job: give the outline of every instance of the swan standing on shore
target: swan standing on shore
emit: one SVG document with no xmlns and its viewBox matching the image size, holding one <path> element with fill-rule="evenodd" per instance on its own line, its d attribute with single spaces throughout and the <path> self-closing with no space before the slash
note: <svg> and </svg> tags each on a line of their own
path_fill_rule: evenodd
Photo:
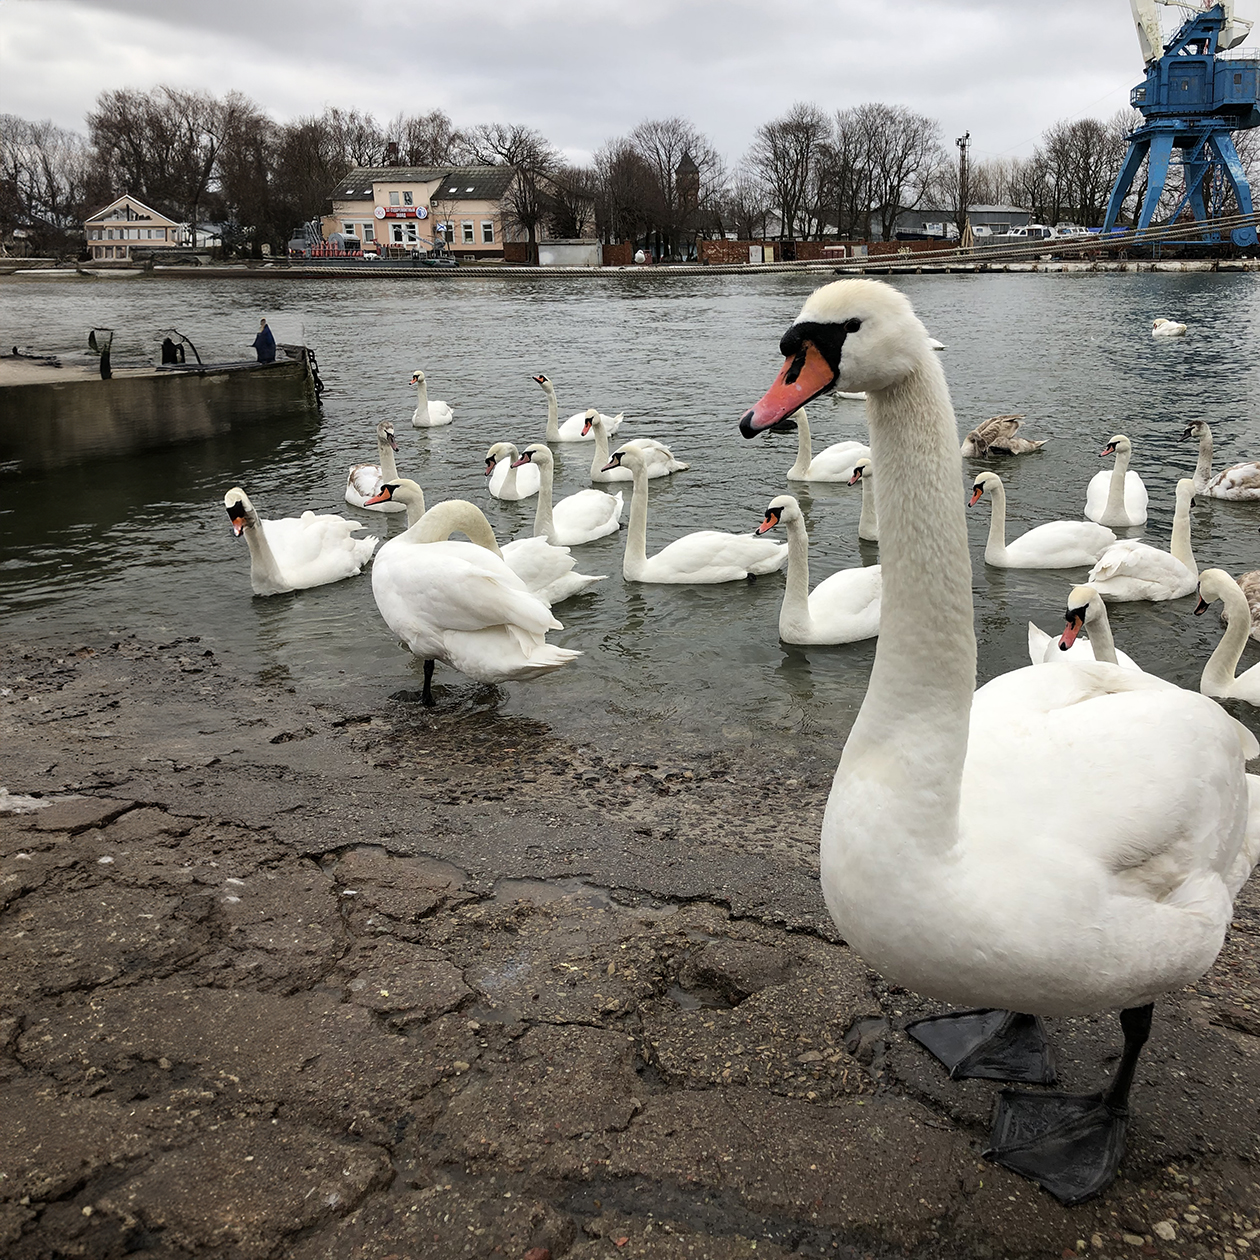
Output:
<svg viewBox="0 0 1260 1260">
<path fill-rule="evenodd" d="M 1126 435 L 1115 435 L 1099 454 L 1100 459 L 1115 454 L 1116 460 L 1112 472 L 1098 472 L 1089 483 L 1084 514 L 1091 520 L 1109 527 L 1130 527 L 1143 525 L 1147 517 L 1148 492 L 1139 475 L 1128 469 L 1133 446 Z"/>
<path fill-rule="evenodd" d="M 1198 437 L 1199 449 L 1194 476 L 1195 491 L 1210 497 L 1232 500 L 1260 500 L 1260 462 L 1247 461 L 1232 466 L 1213 476 L 1212 472 L 1213 456 L 1213 440 L 1210 425 L 1205 421 L 1191 421 L 1183 433 L 1183 438 Z"/>
<path fill-rule="evenodd" d="M 593 434 L 595 445 L 590 474 L 593 481 L 601 483 L 633 480 L 633 475 L 628 468 L 617 467 L 609 469 L 609 432 L 603 416 L 593 408 L 586 413 L 584 432 Z M 627 443 L 641 452 L 649 480 L 689 469 L 688 465 L 675 457 L 670 447 L 652 438 L 639 438 Z"/>
<path fill-rule="evenodd" d="M 505 501 L 518 501 L 531 497 L 539 492 L 541 481 L 539 468 L 531 463 L 517 468 L 519 452 L 513 443 L 500 442 L 491 446 L 485 456 L 485 474 L 490 495 Z"/>
<path fill-rule="evenodd" d="M 1133 669 L 1140 669 L 1128 655 L 1116 650 L 1104 602 L 1096 590 L 1087 584 L 1073 588 L 1069 594 L 1064 631 L 1053 638 L 1030 621 L 1028 625 L 1028 646 L 1030 659 L 1033 665 L 1094 660 Z M 1083 628 L 1088 634 L 1088 638 L 1079 637 Z"/>
<path fill-rule="evenodd" d="M 623 506 L 623 495 L 619 492 L 615 496 L 588 488 L 566 497 L 552 506 L 554 459 L 549 448 L 542 444 L 530 444 L 512 465 L 517 468 L 531 463 L 539 469 L 540 487 L 533 532 L 558 546 L 576 546 L 618 532 Z"/>
<path fill-rule="evenodd" d="M 383 482 L 398 480 L 398 472 L 395 459 L 398 446 L 392 421 L 380 421 L 376 427 L 379 463 L 375 465 L 365 463 L 352 466 L 349 471 L 345 496 L 346 501 L 354 506 L 380 512 L 400 512 L 405 510 L 403 505 L 381 500 L 374 505 L 368 501 L 379 495 Z"/>
<path fill-rule="evenodd" d="M 1228 613 L 1226 632 L 1202 672 L 1199 689 L 1204 695 L 1220 698 L 1238 699 L 1253 705 L 1260 705 L 1260 664 L 1254 665 L 1236 678 L 1235 673 L 1248 638 L 1250 615 L 1247 598 L 1235 580 L 1222 569 L 1208 569 L 1200 575 L 1198 587 L 1200 598 L 1194 612 L 1201 616 L 1214 601 L 1221 600 Z"/>
<path fill-rule="evenodd" d="M 1062 569 L 1093 565 L 1108 546 L 1117 542 L 1114 532 L 1104 526 L 1085 521 L 1053 521 L 1033 528 L 1009 544 L 1005 540 L 1006 494 L 1001 478 L 993 472 L 984 472 L 975 478 L 969 506 L 974 506 L 987 489 L 992 503 L 990 529 L 985 551 L 985 563 L 993 567 L 1017 569 Z"/>
<path fill-rule="evenodd" d="M 708 530 L 691 533 L 672 542 L 651 558 L 646 555 L 646 536 L 649 484 L 643 454 L 631 442 L 611 455 L 610 467 L 628 466 L 633 474 L 631 510 L 623 563 L 623 575 L 626 581 L 667 584 L 715 584 L 736 581 L 782 569 L 788 561 L 788 545 L 749 535 Z"/>
<path fill-rule="evenodd" d="M 453 411 L 446 402 L 438 400 L 430 401 L 428 397 L 426 377 L 422 370 L 416 370 L 409 383 L 417 387 L 417 405 L 412 417 L 413 428 L 439 427 L 451 424 L 453 420 Z"/>
<path fill-rule="evenodd" d="M 501 557 L 524 582 L 528 590 L 551 606 L 579 594 L 605 579 L 606 575 L 585 575 L 575 572 L 577 562 L 568 547 L 552 545 L 545 536 L 517 539 L 500 547 L 488 521 L 479 510 L 469 511 L 465 501 L 453 500 L 459 507 L 449 508 L 439 504 L 444 510 L 425 527 L 424 541 L 445 540 L 451 532 L 463 532 L 472 542 Z M 380 501 L 394 501 L 406 506 L 409 528 L 416 526 L 425 515 L 425 502 L 422 488 L 409 478 L 383 485 Z M 438 534 L 439 522 L 446 527 L 446 533 Z"/>
<path fill-rule="evenodd" d="M 388 627 L 424 664 L 423 704 L 432 706 L 431 680 L 436 659 L 481 682 L 533 678 L 561 667 L 582 653 L 546 643 L 546 632 L 563 628 L 546 603 L 528 591 L 522 579 L 491 548 L 447 538 L 452 530 L 464 531 L 481 511 L 468 502 L 453 500 L 434 506 L 418 523 L 383 545 L 372 568 L 372 588 L 377 606 Z"/>
<path fill-rule="evenodd" d="M 624 419 L 621 413 L 613 417 L 604 416 L 593 409 L 572 415 L 562 425 L 558 421 L 558 401 L 553 383 L 543 374 L 531 378 L 544 389 L 548 402 L 548 416 L 545 437 L 546 442 L 578 442 L 591 440 L 589 429 L 584 428 L 586 421 L 593 412 L 604 420 L 608 434 L 615 433 Z"/>
<path fill-rule="evenodd" d="M 1046 440 L 1032 440 L 1016 436 L 1024 418 L 1024 414 L 1011 414 L 993 417 L 983 422 L 967 434 L 962 444 L 961 455 L 969 457 L 983 457 L 992 453 L 1016 455 L 1034 452 L 1044 447 Z"/>
<path fill-rule="evenodd" d="M 1119 540 L 1106 549 L 1091 570 L 1088 581 L 1104 599 L 1115 602 L 1144 600 L 1164 601 L 1192 594 L 1198 582 L 1198 568 L 1192 551 L 1189 512 L 1193 504 L 1194 486 L 1192 479 L 1184 478 L 1177 482 L 1175 512 L 1169 552 L 1134 539 Z"/>
<path fill-rule="evenodd" d="M 850 487 L 860 481 L 862 486 L 862 503 L 857 535 L 861 541 L 878 542 L 879 537 L 877 508 L 874 487 L 874 473 L 872 461 L 867 457 L 863 457 L 855 464 L 853 474 L 849 482 Z"/>
<path fill-rule="evenodd" d="M 378 538 L 353 536 L 364 524 L 336 515 L 305 511 L 300 518 L 262 520 L 243 489 L 236 487 L 225 494 L 224 503 L 236 537 L 244 536 L 249 547 L 251 587 L 256 595 L 267 596 L 328 584 L 358 574 L 371 556 Z"/>
<path fill-rule="evenodd" d="M 787 577 L 779 621 L 779 635 L 782 642 L 805 645 L 832 645 L 858 641 L 878 635 L 880 622 L 881 566 L 856 567 L 839 571 L 825 579 L 811 592 L 809 588 L 808 552 L 809 540 L 798 501 L 792 495 L 782 495 L 770 501 L 756 534 L 763 535 L 781 524 L 786 527 L 788 538 Z"/>
<path fill-rule="evenodd" d="M 992 1009 L 929 1020 L 966 1059 L 993 1057 L 993 1037 L 1013 1027 L 1000 1011 L 1067 1017 L 1120 1006 L 1125 1049 L 1111 1086 L 1093 1096 L 1003 1091 L 996 1110 L 990 1158 L 1040 1183 L 1065 1202 L 1080 1202 L 1111 1183 L 1123 1153 L 1129 1092 L 1157 997 L 1194 982 L 1210 967 L 1222 945 L 1236 895 L 1260 855 L 1260 810 L 1250 807 L 1260 782 L 1244 772 L 1260 745 L 1214 702 L 1143 673 L 1101 663 L 1019 668 L 977 690 L 972 583 L 956 424 L 943 372 L 907 299 L 887 284 L 847 279 L 815 291 L 781 341 L 786 360 L 772 388 L 741 420 L 741 432 L 764 430 L 829 388 L 866 389 L 880 515 L 883 588 L 880 635 L 865 701 L 844 746 L 823 823 L 820 875 L 826 903 L 840 932 L 865 961 L 894 983 L 942 1001 Z M 1045 1055 L 1033 1053 L 1027 1078 L 1045 1080 Z M 1099 767 L 1106 767 L 1107 791 L 1099 791 Z"/>
</svg>

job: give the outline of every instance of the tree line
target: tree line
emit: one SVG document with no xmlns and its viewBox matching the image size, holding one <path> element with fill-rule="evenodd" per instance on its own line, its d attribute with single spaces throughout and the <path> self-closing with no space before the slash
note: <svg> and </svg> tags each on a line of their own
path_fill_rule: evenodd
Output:
<svg viewBox="0 0 1260 1260">
<path fill-rule="evenodd" d="M 831 112 L 805 101 L 758 128 L 747 151 L 732 168 L 695 124 L 680 117 L 646 120 L 600 147 L 589 166 L 572 166 L 543 134 L 520 124 L 497 123 L 460 127 L 440 110 L 380 122 L 369 113 L 336 107 L 280 124 L 258 104 L 235 90 L 222 96 L 164 86 L 102 92 L 86 118 L 87 134 L 0 114 L 0 235 L 23 228 L 38 249 L 65 250 L 85 217 L 127 191 L 181 222 L 229 224 L 225 245 L 258 252 L 264 242 L 281 249 L 294 226 L 323 214 L 333 190 L 353 167 L 511 165 L 518 170 L 504 209 L 510 224 L 533 243 L 544 230 L 554 237 L 597 236 L 606 243 L 647 242 L 663 257 L 685 256 L 697 238 L 735 235 L 742 239 L 891 238 L 900 213 L 926 207 L 954 212 L 960 203 L 960 171 L 953 145 L 946 145 L 938 122 L 903 106 L 871 103 Z M 1035 221 L 1099 226 L 1136 114 L 1127 110 L 1109 120 L 1081 119 L 1058 122 L 1045 132 L 1030 157 L 971 162 L 966 193 L 970 204 L 1010 204 L 1028 210 Z M 1257 166 L 1255 144 L 1242 146 L 1249 166 Z"/>
</svg>

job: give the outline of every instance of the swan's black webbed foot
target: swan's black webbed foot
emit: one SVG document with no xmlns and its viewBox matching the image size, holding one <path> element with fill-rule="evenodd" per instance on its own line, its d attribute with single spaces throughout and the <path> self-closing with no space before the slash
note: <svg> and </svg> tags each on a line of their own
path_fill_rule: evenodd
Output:
<svg viewBox="0 0 1260 1260">
<path fill-rule="evenodd" d="M 423 687 L 421 701 L 425 707 L 434 707 L 435 703 L 431 687 L 435 664 L 433 659 L 425 659 L 423 670 Z"/>
<path fill-rule="evenodd" d="M 1004 1089 L 999 1095 L 991 1137 L 992 1145 L 984 1157 L 1032 1180 L 1067 1205 L 1075 1205 L 1103 1191 L 1114 1179 L 1125 1150 L 1127 1111 L 1110 1108 L 1103 1094 L 1084 1095 L 1040 1094 Z"/>
<path fill-rule="evenodd" d="M 933 1016 L 907 1025 L 906 1032 L 926 1048 L 948 1069 L 951 1079 L 977 1078 L 1048 1085 L 1056 1080 L 1054 1055 L 1039 1017 L 996 1009 L 982 1009 Z"/>
<path fill-rule="evenodd" d="M 757 574 L 750 572 L 746 575 L 746 579 L 749 584 L 755 583 L 757 579 Z"/>
<path fill-rule="evenodd" d="M 1150 1031 L 1153 1005 L 1124 1010 L 1120 1016 L 1125 1039 L 1124 1053 L 1111 1084 L 1103 1093 L 1088 1095 L 1038 1094 L 1009 1090 L 1000 1092 L 987 1158 L 1036 1182 L 1066 1205 L 1077 1204 L 1101 1192 L 1113 1181 L 1124 1154 L 1128 1115 L 1128 1100 L 1137 1062 Z"/>
</svg>

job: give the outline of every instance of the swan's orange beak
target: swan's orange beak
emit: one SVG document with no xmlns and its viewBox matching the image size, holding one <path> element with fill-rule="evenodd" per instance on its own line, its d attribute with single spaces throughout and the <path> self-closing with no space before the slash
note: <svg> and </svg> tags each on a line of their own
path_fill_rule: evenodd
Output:
<svg viewBox="0 0 1260 1260">
<path fill-rule="evenodd" d="M 1067 617 L 1065 627 L 1061 637 L 1060 650 L 1067 651 L 1075 642 L 1084 624 L 1084 618 L 1079 614 L 1070 612 Z"/>
<path fill-rule="evenodd" d="M 810 341 L 805 340 L 796 355 L 786 360 L 775 382 L 761 399 L 741 417 L 740 431 L 747 439 L 784 420 L 834 384 L 835 374 L 820 351 Z"/>
<path fill-rule="evenodd" d="M 1209 607 L 1209 604 L 1201 595 L 1194 609 L 1194 615 L 1199 616 L 1207 612 Z"/>
<path fill-rule="evenodd" d="M 394 452 L 399 452 L 400 448 L 393 433 L 389 431 L 386 436 L 390 446 Z"/>
<path fill-rule="evenodd" d="M 497 462 L 494 458 L 487 458 L 484 474 L 487 477 L 492 476 Z"/>
<path fill-rule="evenodd" d="M 981 499 L 983 492 L 983 486 L 974 486 L 972 494 L 968 502 L 968 506 L 973 506 Z"/>
<path fill-rule="evenodd" d="M 852 475 L 848 482 L 848 486 L 853 486 L 859 483 L 862 478 L 862 474 L 861 470 L 856 470 Z"/>
<path fill-rule="evenodd" d="M 387 489 L 383 489 L 380 493 L 368 499 L 364 500 L 365 506 L 373 505 L 392 500 L 392 495 L 391 491 Z"/>
<path fill-rule="evenodd" d="M 1109 443 L 1099 454 L 1100 458 L 1114 454 L 1116 451 L 1116 447 L 1114 443 Z"/>
<path fill-rule="evenodd" d="M 239 504 L 227 509 L 233 532 L 235 537 L 241 537 L 246 526 L 246 516 L 243 506 Z"/>
<path fill-rule="evenodd" d="M 763 520 L 754 532 L 756 536 L 764 535 L 776 527 L 779 523 L 782 512 L 778 509 L 767 509 Z"/>
<path fill-rule="evenodd" d="M 525 464 L 532 462 L 532 456 L 528 453 L 523 453 L 519 458 L 512 462 L 511 467 L 513 468 L 517 468 Z"/>
<path fill-rule="evenodd" d="M 593 419 L 588 419 L 585 420 L 582 432 L 582 436 L 586 436 L 591 430 L 593 426 Z"/>
</svg>

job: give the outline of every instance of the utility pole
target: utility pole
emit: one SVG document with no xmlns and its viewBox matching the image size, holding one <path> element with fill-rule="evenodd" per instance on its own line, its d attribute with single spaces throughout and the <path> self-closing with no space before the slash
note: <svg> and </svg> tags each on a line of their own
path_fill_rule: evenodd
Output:
<svg viewBox="0 0 1260 1260">
<path fill-rule="evenodd" d="M 959 168 L 957 229 L 960 242 L 965 234 L 970 200 L 968 151 L 970 139 L 970 134 L 968 130 L 964 135 L 956 139 L 955 143 L 959 150 Z"/>
</svg>

